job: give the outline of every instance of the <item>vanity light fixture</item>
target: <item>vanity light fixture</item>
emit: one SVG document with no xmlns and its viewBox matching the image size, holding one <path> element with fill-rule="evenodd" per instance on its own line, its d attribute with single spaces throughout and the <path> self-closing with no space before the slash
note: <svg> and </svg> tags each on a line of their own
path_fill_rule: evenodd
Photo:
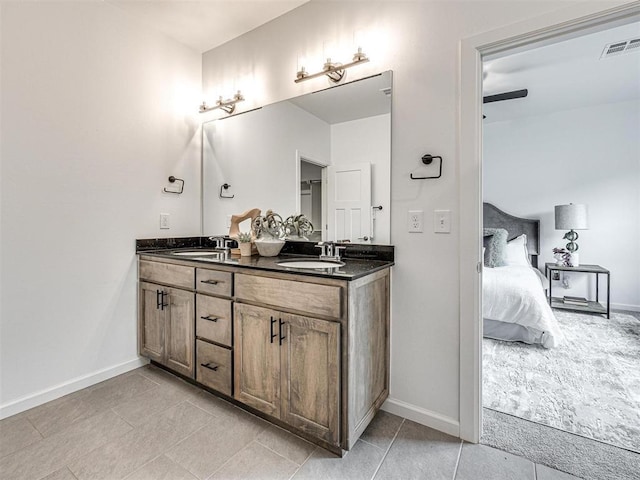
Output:
<svg viewBox="0 0 640 480">
<path fill-rule="evenodd" d="M 204 113 L 213 110 L 217 109 L 221 109 L 228 114 L 230 114 L 234 112 L 237 103 L 245 100 L 245 99 L 239 90 L 232 99 L 223 100 L 222 95 L 218 99 L 215 106 L 207 106 L 205 101 L 200 105 L 199 110 L 200 113 Z"/>
<path fill-rule="evenodd" d="M 361 48 L 359 47 L 357 52 L 354 55 L 351 63 L 345 64 L 337 63 L 333 63 L 329 57 L 323 67 L 323 70 L 314 74 L 310 74 L 306 71 L 304 66 L 301 67 L 296 76 L 295 83 L 298 83 L 325 75 L 333 82 L 336 83 L 340 82 L 343 78 L 345 74 L 345 70 L 359 64 L 369 62 L 369 58 L 363 53 Z"/>
</svg>

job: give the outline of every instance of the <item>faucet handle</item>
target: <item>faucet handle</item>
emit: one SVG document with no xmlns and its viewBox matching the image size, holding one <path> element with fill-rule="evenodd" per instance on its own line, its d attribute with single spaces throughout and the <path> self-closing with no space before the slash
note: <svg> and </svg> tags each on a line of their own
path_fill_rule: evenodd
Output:
<svg viewBox="0 0 640 480">
<path fill-rule="evenodd" d="M 347 247 L 345 246 L 336 245 L 335 248 L 335 256 L 339 261 L 341 257 L 340 253 L 340 250 L 344 250 L 343 251 L 347 249 Z"/>
<path fill-rule="evenodd" d="M 318 242 L 314 247 L 316 248 L 320 248 L 321 249 L 320 256 L 322 257 L 327 255 L 327 245 L 326 243 L 321 241 L 322 242 Z"/>
<path fill-rule="evenodd" d="M 231 248 L 230 245 L 235 241 L 231 239 L 225 239 L 224 242 L 224 247 L 225 249 L 229 249 Z"/>
</svg>

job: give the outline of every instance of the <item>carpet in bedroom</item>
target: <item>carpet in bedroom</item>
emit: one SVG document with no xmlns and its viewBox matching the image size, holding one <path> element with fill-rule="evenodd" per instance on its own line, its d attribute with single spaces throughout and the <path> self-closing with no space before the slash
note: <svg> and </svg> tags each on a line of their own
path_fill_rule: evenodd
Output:
<svg viewBox="0 0 640 480">
<path fill-rule="evenodd" d="M 551 349 L 519 343 L 483 339 L 483 406 L 495 410 L 621 447 L 640 452 L 640 321 L 631 314 L 613 312 L 609 320 L 602 316 L 554 310 L 555 315 L 566 338 L 561 346 Z"/>
</svg>

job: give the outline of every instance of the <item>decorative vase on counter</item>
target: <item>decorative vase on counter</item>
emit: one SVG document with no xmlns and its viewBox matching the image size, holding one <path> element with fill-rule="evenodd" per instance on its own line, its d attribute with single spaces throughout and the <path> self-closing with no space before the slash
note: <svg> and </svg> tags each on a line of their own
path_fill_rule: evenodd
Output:
<svg viewBox="0 0 640 480">
<path fill-rule="evenodd" d="M 260 238 L 262 239 L 257 239 L 255 243 L 257 247 L 258 251 L 260 255 L 268 257 L 277 256 L 280 252 L 286 241 L 280 239 L 274 238 Z"/>
</svg>

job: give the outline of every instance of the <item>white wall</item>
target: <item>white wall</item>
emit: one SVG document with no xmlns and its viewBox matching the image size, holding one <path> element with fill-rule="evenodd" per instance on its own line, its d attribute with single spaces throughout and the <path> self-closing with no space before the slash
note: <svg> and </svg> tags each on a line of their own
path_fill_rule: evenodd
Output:
<svg viewBox="0 0 640 480">
<path fill-rule="evenodd" d="M 203 87 L 213 97 L 239 78 L 247 99 L 242 109 L 267 104 L 326 87 L 327 81 L 321 78 L 295 85 L 293 81 L 302 56 L 309 72 L 321 70 L 323 43 L 330 42 L 343 49 L 343 54 L 335 59 L 343 62 L 354 53 L 353 35 L 369 36 L 370 43 L 363 45 L 372 62 L 351 69 L 347 75 L 352 79 L 392 69 L 394 87 L 392 107 L 391 240 L 397 249 L 392 285 L 392 340 L 391 397 L 385 408 L 452 433 L 458 434 L 459 404 L 459 238 L 456 219 L 459 202 L 457 115 L 459 96 L 458 90 L 459 48 L 461 39 L 563 7 L 568 3 L 550 1 L 532 2 L 497 1 L 443 2 L 370 2 L 365 9 L 362 2 L 311 2 L 206 54 L 203 58 Z M 420 167 L 420 159 L 426 153 L 443 156 L 443 178 L 436 180 L 411 181 L 408 175 Z M 430 229 L 434 209 L 452 209 L 454 227 L 450 235 L 436 235 Z M 407 210 L 424 209 L 427 228 L 423 234 L 407 234 Z"/>
<path fill-rule="evenodd" d="M 390 182 L 391 166 L 390 153 L 391 149 L 390 128 L 391 117 L 389 113 L 357 120 L 331 125 L 331 156 L 332 164 L 338 166 L 365 162 L 371 164 L 372 206 L 383 206 L 381 211 L 375 211 L 375 217 L 373 243 L 378 244 L 390 244 Z"/>
<path fill-rule="evenodd" d="M 204 159 L 204 233 L 210 235 L 228 234 L 227 216 L 258 208 L 264 213 L 270 208 L 284 219 L 296 212 L 296 167 L 297 163 L 296 150 L 314 159 L 328 163 L 330 155 L 330 129 L 328 124 L 290 102 L 281 102 L 253 112 L 209 123 L 205 126 Z M 236 198 L 219 198 L 220 186 L 223 182 L 232 185 L 225 194 Z"/>
<path fill-rule="evenodd" d="M 630 101 L 593 106 L 503 122 L 485 123 L 483 135 L 483 184 L 485 200 L 513 215 L 541 219 L 541 253 L 539 264 L 544 271 L 544 262 L 553 262 L 553 247 L 564 247 L 567 241 L 562 239 L 565 231 L 556 231 L 554 223 L 554 204 L 581 203 L 589 205 L 590 230 L 578 231 L 580 264 L 598 264 L 610 270 L 612 282 L 611 301 L 619 308 L 640 309 L 640 200 L 640 101 Z M 554 295 L 570 294 L 583 296 L 596 294 L 594 275 L 570 274 L 573 289 L 565 290 L 554 284 Z"/>
<path fill-rule="evenodd" d="M 199 129 L 196 118 L 201 76 L 200 54 L 136 22 L 113 7 L 100 2 L 2 2 L 1 7 L 1 170 L 1 287 L 0 404 L 2 417 L 140 364 L 136 346 L 136 238 L 197 234 L 199 230 Z M 186 180 L 185 194 L 179 196 L 160 193 L 170 174 Z M 159 212 L 171 213 L 172 229 L 159 231 Z"/>
</svg>

